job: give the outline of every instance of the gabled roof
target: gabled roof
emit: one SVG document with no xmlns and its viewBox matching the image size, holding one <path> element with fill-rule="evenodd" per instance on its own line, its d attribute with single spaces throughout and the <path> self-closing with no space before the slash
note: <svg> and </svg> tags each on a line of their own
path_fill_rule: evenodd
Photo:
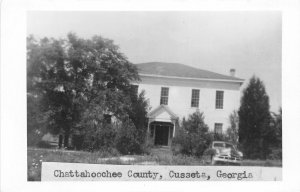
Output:
<svg viewBox="0 0 300 192">
<path fill-rule="evenodd" d="M 168 113 L 168 114 L 170 118 L 170 119 L 174 120 L 178 119 L 178 116 L 173 112 L 171 110 L 168 106 L 164 105 L 161 105 L 159 106 L 150 112 L 148 113 L 148 117 L 151 119 L 155 119 L 157 117 L 161 114 L 165 112 Z"/>
<path fill-rule="evenodd" d="M 175 63 L 154 62 L 150 62 L 148 63 L 144 63 L 136 64 L 138 68 L 139 72 L 141 76 L 145 75 L 146 76 L 155 76 L 180 78 L 195 79 L 200 79 L 217 80 L 234 81 L 243 82 L 243 79 L 238 78 L 227 75 L 224 75 L 209 71 L 189 66 L 183 64 Z"/>
</svg>

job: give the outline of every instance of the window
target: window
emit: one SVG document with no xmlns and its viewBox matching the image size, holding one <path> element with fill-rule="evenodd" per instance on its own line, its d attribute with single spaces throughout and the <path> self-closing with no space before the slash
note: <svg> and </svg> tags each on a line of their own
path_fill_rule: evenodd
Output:
<svg viewBox="0 0 300 192">
<path fill-rule="evenodd" d="M 133 94 L 133 95 L 138 96 L 138 85 L 131 85 L 131 90 Z"/>
<path fill-rule="evenodd" d="M 223 148 L 224 147 L 224 143 L 222 142 L 223 143 L 215 142 L 213 146 L 216 147 L 222 147 Z"/>
<path fill-rule="evenodd" d="M 236 150 L 234 146 L 230 144 L 226 143 L 225 144 L 225 148 L 229 148 L 233 150 Z"/>
<path fill-rule="evenodd" d="M 168 105 L 168 98 L 169 92 L 169 88 L 165 87 L 162 87 L 161 90 L 161 95 L 160 104 L 163 105 Z"/>
<path fill-rule="evenodd" d="M 214 130 L 216 134 L 222 134 L 222 128 L 223 124 L 221 123 L 215 123 L 215 125 Z"/>
<path fill-rule="evenodd" d="M 196 89 L 192 89 L 192 94 L 191 103 L 191 107 L 199 107 L 199 98 L 200 90 Z"/>
<path fill-rule="evenodd" d="M 224 91 L 216 91 L 216 109 L 223 109 L 223 103 Z"/>
</svg>

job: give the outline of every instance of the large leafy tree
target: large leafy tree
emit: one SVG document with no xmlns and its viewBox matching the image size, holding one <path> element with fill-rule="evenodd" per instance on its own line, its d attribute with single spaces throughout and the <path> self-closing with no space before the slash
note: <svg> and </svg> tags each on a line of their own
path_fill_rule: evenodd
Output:
<svg viewBox="0 0 300 192">
<path fill-rule="evenodd" d="M 262 81 L 258 77 L 253 76 L 250 80 L 248 86 L 244 89 L 240 108 L 238 112 L 239 116 L 239 143 L 241 144 L 244 153 L 247 158 L 258 158 L 265 159 L 270 152 L 270 144 L 274 141 L 273 132 L 270 126 L 270 113 L 269 109 L 270 107 L 269 102 L 269 98 L 266 92 L 265 87 Z"/>
<path fill-rule="evenodd" d="M 103 119 L 103 114 L 109 114 L 121 119 L 125 117 L 128 109 L 131 105 L 131 100 L 129 95 L 130 89 L 130 82 L 135 81 L 139 79 L 136 67 L 130 63 L 124 55 L 119 50 L 118 46 L 114 45 L 113 41 L 99 36 L 95 36 L 90 39 L 85 39 L 79 38 L 74 34 L 69 33 L 66 39 L 44 38 L 38 41 L 32 36 L 28 37 L 27 42 L 27 77 L 28 95 L 32 95 L 40 100 L 40 111 L 48 115 L 47 121 L 48 129 L 53 133 L 64 133 L 66 137 L 76 130 L 82 131 L 82 128 L 87 125 L 92 126 L 98 126 Z"/>
</svg>

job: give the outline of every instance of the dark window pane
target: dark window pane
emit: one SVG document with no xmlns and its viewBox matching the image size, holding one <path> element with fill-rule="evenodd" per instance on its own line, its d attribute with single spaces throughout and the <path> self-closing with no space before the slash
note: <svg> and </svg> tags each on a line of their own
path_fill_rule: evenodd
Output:
<svg viewBox="0 0 300 192">
<path fill-rule="evenodd" d="M 169 88 L 165 87 L 162 87 L 161 90 L 161 95 L 160 104 L 163 105 L 168 105 L 168 98 L 169 92 Z"/>
<path fill-rule="evenodd" d="M 216 91 L 216 109 L 223 109 L 223 103 L 224 95 L 224 91 Z"/>
<path fill-rule="evenodd" d="M 214 147 L 224 147 L 224 143 L 214 143 Z"/>
<path fill-rule="evenodd" d="M 199 98 L 200 90 L 196 89 L 193 89 L 192 91 L 191 106 L 192 107 L 199 107 Z"/>
<path fill-rule="evenodd" d="M 222 134 L 222 128 L 223 124 L 221 123 L 215 123 L 215 127 L 214 130 L 216 134 Z"/>
<path fill-rule="evenodd" d="M 234 146 L 230 144 L 226 143 L 225 146 L 226 148 L 230 148 L 235 150 Z"/>
<path fill-rule="evenodd" d="M 138 96 L 138 85 L 131 85 L 131 91 L 133 95 Z"/>
</svg>

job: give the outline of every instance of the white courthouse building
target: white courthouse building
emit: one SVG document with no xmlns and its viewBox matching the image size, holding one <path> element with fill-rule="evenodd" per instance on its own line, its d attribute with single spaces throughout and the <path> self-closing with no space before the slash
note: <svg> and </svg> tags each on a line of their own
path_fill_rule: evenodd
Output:
<svg viewBox="0 0 300 192">
<path fill-rule="evenodd" d="M 214 131 L 218 133 L 225 132 L 229 125 L 229 115 L 235 110 L 239 108 L 240 100 L 240 88 L 244 80 L 239 78 L 235 77 L 235 70 L 231 68 L 228 75 L 224 75 L 196 68 L 181 64 L 169 63 L 152 62 L 148 63 L 137 64 L 141 81 L 137 84 L 138 92 L 145 91 L 145 96 L 149 103 L 150 109 L 148 113 L 149 122 L 148 129 L 152 142 L 156 145 L 171 145 L 172 139 L 175 135 L 179 125 L 183 117 L 187 119 L 189 115 L 193 113 L 197 110 L 204 113 L 205 118 L 205 122 L 209 127 L 210 131 Z"/>
</svg>

